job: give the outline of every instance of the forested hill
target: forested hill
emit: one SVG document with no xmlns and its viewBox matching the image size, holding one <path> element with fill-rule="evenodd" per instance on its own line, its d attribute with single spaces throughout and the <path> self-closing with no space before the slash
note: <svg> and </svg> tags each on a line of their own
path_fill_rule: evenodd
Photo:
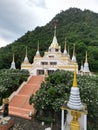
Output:
<svg viewBox="0 0 98 130">
<path fill-rule="evenodd" d="M 6 46 L 7 47 L 0 48 L 0 69 L 5 68 L 9 68 L 12 60 L 12 54 L 14 51 L 15 57 L 15 61 L 18 69 L 23 61 L 25 54 L 25 49 L 27 45 L 28 51 L 28 57 L 31 63 L 33 62 L 33 58 L 35 54 L 37 46 L 38 40 L 39 40 L 40 47 L 40 51 L 43 56 L 43 52 L 47 50 L 52 41 L 53 36 L 54 32 L 54 26 L 56 23 L 57 29 L 57 38 L 59 43 L 62 47 L 62 51 L 64 47 L 65 37 L 67 38 L 67 46 L 69 46 L 70 54 L 72 54 L 72 50 L 74 42 L 76 45 L 76 51 L 77 59 L 80 66 L 81 60 L 84 61 L 85 53 L 87 49 L 88 53 L 88 60 L 90 65 L 90 69 L 93 71 L 98 72 L 98 14 L 91 11 L 87 10 L 82 11 L 82 10 L 75 8 L 71 8 L 65 11 L 62 11 L 58 14 L 48 23 L 44 26 L 40 27 L 36 27 L 35 30 L 31 31 L 29 31 L 23 36 L 16 41 L 11 44 Z"/>
</svg>

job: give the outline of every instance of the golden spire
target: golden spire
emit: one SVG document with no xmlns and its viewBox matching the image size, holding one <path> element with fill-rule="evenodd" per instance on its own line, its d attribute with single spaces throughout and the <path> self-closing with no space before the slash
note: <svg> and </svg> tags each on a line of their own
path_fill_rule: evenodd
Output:
<svg viewBox="0 0 98 130">
<path fill-rule="evenodd" d="M 55 24 L 54 31 L 54 36 L 56 36 L 56 26 Z"/>
<path fill-rule="evenodd" d="M 65 40 L 65 45 L 64 49 L 66 50 L 66 37 Z"/>
<path fill-rule="evenodd" d="M 77 87 L 77 83 L 76 74 L 76 63 L 74 66 L 74 76 L 73 83 L 73 87 Z"/>
<path fill-rule="evenodd" d="M 14 62 L 14 52 L 13 54 L 13 58 L 12 62 Z"/>
<path fill-rule="evenodd" d="M 73 56 L 75 56 L 75 45 L 74 43 L 73 52 Z"/>
<path fill-rule="evenodd" d="M 39 41 L 38 39 L 37 51 L 39 51 Z"/>
<path fill-rule="evenodd" d="M 87 57 L 87 52 L 86 50 L 85 62 L 86 64 L 88 62 Z"/>
<path fill-rule="evenodd" d="M 27 45 L 26 47 L 26 58 L 27 56 Z"/>
<path fill-rule="evenodd" d="M 68 47 L 68 56 L 69 54 L 69 45 Z"/>
<path fill-rule="evenodd" d="M 83 65 L 83 61 L 81 59 L 81 65 Z"/>
</svg>

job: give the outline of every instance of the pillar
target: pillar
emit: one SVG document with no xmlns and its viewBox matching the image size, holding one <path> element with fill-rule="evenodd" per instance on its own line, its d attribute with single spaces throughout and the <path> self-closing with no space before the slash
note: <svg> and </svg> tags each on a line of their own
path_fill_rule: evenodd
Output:
<svg viewBox="0 0 98 130">
<path fill-rule="evenodd" d="M 87 115 L 85 113 L 84 118 L 84 130 L 87 130 Z"/>
<path fill-rule="evenodd" d="M 61 118 L 62 116 L 61 123 L 61 130 L 64 130 L 64 110 L 62 110 L 62 113 Z"/>
</svg>

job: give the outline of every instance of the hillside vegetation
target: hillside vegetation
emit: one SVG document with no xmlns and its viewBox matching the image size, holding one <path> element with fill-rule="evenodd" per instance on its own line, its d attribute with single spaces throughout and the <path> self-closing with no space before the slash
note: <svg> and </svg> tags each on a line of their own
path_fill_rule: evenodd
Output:
<svg viewBox="0 0 98 130">
<path fill-rule="evenodd" d="M 35 30 L 31 31 L 29 31 L 23 36 L 11 44 L 6 46 L 7 47 L 0 48 L 0 69 L 7 68 L 9 68 L 12 60 L 12 54 L 14 51 L 15 57 L 16 67 L 19 68 L 20 68 L 20 66 L 23 61 L 25 54 L 25 48 L 27 45 L 28 49 L 28 57 L 31 63 L 33 62 L 33 58 L 35 54 L 37 46 L 38 41 L 39 39 L 40 45 L 40 50 L 42 56 L 45 50 L 47 50 L 52 41 L 54 30 L 54 26 L 56 23 L 57 29 L 57 36 L 58 42 L 62 47 L 62 52 L 64 48 L 64 42 L 65 36 L 67 39 L 67 47 L 69 47 L 70 53 L 72 55 L 73 44 L 75 43 L 76 45 L 76 50 L 77 60 L 80 67 L 81 60 L 84 61 L 86 49 L 88 52 L 88 59 L 90 66 L 91 71 L 93 71 L 97 72 L 98 70 L 98 14 L 91 11 L 87 10 L 82 11 L 82 10 L 75 8 L 70 8 L 69 10 L 63 11 L 58 14 L 48 23 L 44 26 L 40 27 L 36 27 Z"/>
</svg>

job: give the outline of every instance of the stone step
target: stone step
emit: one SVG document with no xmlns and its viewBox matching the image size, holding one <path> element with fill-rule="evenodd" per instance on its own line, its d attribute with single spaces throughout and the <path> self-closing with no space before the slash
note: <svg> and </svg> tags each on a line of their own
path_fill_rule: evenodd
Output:
<svg viewBox="0 0 98 130">
<path fill-rule="evenodd" d="M 43 79 L 46 77 L 42 76 L 32 76 L 27 82 L 20 90 L 17 94 L 18 95 L 14 95 L 12 99 L 9 103 L 9 113 L 12 115 L 19 116 L 25 118 L 30 119 L 29 114 L 31 110 L 32 112 L 33 114 L 34 112 L 34 110 L 33 105 L 29 105 L 29 99 L 31 95 L 31 94 L 35 94 L 37 90 L 39 90 L 41 82 L 45 80 Z"/>
</svg>

